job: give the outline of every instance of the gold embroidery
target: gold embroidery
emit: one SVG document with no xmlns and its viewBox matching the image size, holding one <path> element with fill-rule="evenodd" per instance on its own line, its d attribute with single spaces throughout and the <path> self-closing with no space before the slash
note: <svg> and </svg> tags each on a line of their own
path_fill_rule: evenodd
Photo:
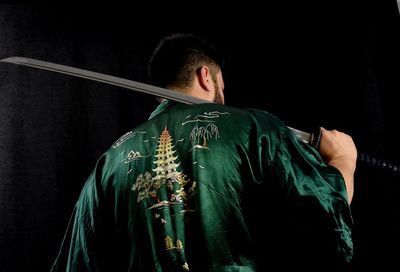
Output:
<svg viewBox="0 0 400 272">
<path fill-rule="evenodd" d="M 148 132 L 143 131 L 139 131 L 133 132 L 134 131 L 130 131 L 126 133 L 119 138 L 112 146 L 112 148 L 116 148 L 124 142 L 129 139 L 135 136 L 135 134 L 139 133 L 143 134 Z"/>
<path fill-rule="evenodd" d="M 172 238 L 168 235 L 167 235 L 164 240 L 165 242 L 165 246 L 166 250 L 172 250 L 174 249 L 179 250 L 183 250 L 183 244 L 181 240 L 179 239 L 177 239 L 176 244 L 176 246 L 175 246 Z"/>
<path fill-rule="evenodd" d="M 187 207 L 188 201 L 195 193 L 196 182 L 189 179 L 179 170 L 180 162 L 173 143 L 173 140 L 166 126 L 159 138 L 153 162 L 155 166 L 151 171 L 147 171 L 137 176 L 136 181 L 130 189 L 137 192 L 137 202 L 144 202 L 152 216 L 155 223 L 155 231 L 162 231 L 164 239 L 158 240 L 157 243 L 164 244 L 165 250 L 170 251 L 176 251 L 177 256 L 184 258 L 184 244 L 185 240 L 182 236 L 177 239 L 178 233 L 177 229 L 187 220 L 185 213 L 195 211 Z M 132 161 L 143 156 L 138 152 L 130 151 L 126 160 Z M 189 271 L 189 267 L 187 263 L 182 264 L 183 260 L 180 264 L 182 271 Z"/>
<path fill-rule="evenodd" d="M 126 163 L 128 163 L 134 160 L 137 160 L 141 158 L 148 157 L 151 155 L 140 155 L 142 154 L 138 151 L 132 151 L 134 150 L 130 151 L 124 161 Z"/>
<path fill-rule="evenodd" d="M 180 204 L 184 202 L 193 194 L 196 183 L 187 179 L 185 175 L 177 169 L 180 164 L 178 161 L 178 157 L 175 153 L 174 146 L 172 142 L 172 138 L 166 127 L 159 138 L 159 143 L 157 148 L 156 159 L 153 163 L 157 166 L 151 170 L 155 173 L 154 177 L 150 172 L 146 172 L 143 174 L 139 174 L 131 189 L 138 192 L 137 202 L 140 202 L 146 199 L 152 199 L 156 201 L 149 209 L 159 208 L 173 204 Z M 165 186 L 168 190 L 168 199 L 160 199 L 159 192 L 160 188 Z M 138 155 L 137 153 L 130 153 L 132 158 Z"/>
<path fill-rule="evenodd" d="M 189 271 L 189 265 L 185 262 L 183 266 L 182 264 L 182 270 L 187 271 Z"/>
<path fill-rule="evenodd" d="M 183 250 L 183 242 L 182 244 L 181 240 L 178 239 L 176 242 L 176 249 L 181 250 Z"/>
<path fill-rule="evenodd" d="M 172 238 L 170 236 L 166 236 L 165 238 L 165 242 L 166 250 L 170 250 L 174 249 L 174 246 Z"/>
</svg>

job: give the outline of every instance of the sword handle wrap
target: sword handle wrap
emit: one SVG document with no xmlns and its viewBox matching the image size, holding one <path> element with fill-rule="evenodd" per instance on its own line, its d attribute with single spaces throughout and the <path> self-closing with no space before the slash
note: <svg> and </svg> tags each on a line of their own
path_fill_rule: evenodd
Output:
<svg viewBox="0 0 400 272">
<path fill-rule="evenodd" d="M 381 169 L 386 170 L 392 173 L 396 174 L 400 174 L 400 165 L 398 165 L 392 162 L 377 158 L 368 154 L 362 152 L 358 152 L 358 156 L 357 160 L 360 162 L 366 163 L 368 165 Z"/>
<path fill-rule="evenodd" d="M 311 134 L 310 141 L 310 145 L 318 150 L 320 146 L 321 138 L 322 134 L 321 132 L 321 128 L 319 127 L 315 129 L 314 130 Z"/>
</svg>

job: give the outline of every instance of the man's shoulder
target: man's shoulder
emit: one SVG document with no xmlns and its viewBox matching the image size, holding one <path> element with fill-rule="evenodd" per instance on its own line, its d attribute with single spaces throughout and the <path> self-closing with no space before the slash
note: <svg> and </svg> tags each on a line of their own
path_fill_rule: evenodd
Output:
<svg viewBox="0 0 400 272">
<path fill-rule="evenodd" d="M 212 103 L 207 103 L 203 104 L 199 104 L 192 107 L 192 110 L 197 111 L 214 111 L 229 112 L 230 114 L 234 114 L 239 116 L 246 117 L 258 116 L 261 118 L 277 118 L 273 116 L 273 115 L 266 111 L 260 109 L 252 108 L 243 108 L 232 106 L 218 104 Z"/>
<path fill-rule="evenodd" d="M 200 116 L 204 115 L 225 117 L 219 120 L 226 121 L 227 119 L 231 119 L 239 125 L 246 123 L 258 123 L 270 126 L 271 125 L 281 127 L 279 126 L 284 126 L 284 122 L 276 116 L 267 111 L 259 109 L 253 108 L 243 108 L 232 106 L 218 104 L 212 103 L 204 103 L 206 104 L 190 105 L 185 105 L 181 108 L 176 110 L 181 114 L 196 116 Z"/>
</svg>

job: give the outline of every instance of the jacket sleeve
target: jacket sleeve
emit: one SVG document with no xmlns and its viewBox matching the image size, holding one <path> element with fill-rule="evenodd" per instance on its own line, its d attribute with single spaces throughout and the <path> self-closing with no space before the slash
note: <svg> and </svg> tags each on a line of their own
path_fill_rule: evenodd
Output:
<svg viewBox="0 0 400 272">
<path fill-rule="evenodd" d="M 280 120 L 265 112 L 255 111 L 253 130 L 250 134 L 248 153 L 249 163 L 254 180 L 260 183 L 275 183 L 274 189 L 280 194 L 284 208 L 284 214 L 287 214 L 288 231 L 293 232 L 293 240 L 299 239 L 304 246 L 309 240 L 305 237 L 314 237 L 315 245 L 314 252 L 323 251 L 317 246 L 324 245 L 320 238 L 331 244 L 328 252 L 332 252 L 340 262 L 349 263 L 353 255 L 353 246 L 351 234 L 351 230 L 353 223 L 344 180 L 340 172 L 335 168 L 326 164 L 321 157 L 317 150 L 299 140 Z"/>
<path fill-rule="evenodd" d="M 101 207 L 102 199 L 101 181 L 102 177 L 102 172 L 104 160 L 102 156 L 98 161 L 94 170 L 87 180 L 82 190 L 72 213 L 60 250 L 52 267 L 50 272 L 61 271 L 73 272 L 78 271 L 86 271 L 91 272 L 98 271 L 102 271 L 102 266 L 100 258 L 98 243 L 101 243 L 99 233 L 101 228 L 100 223 L 102 219 L 102 211 Z"/>
</svg>

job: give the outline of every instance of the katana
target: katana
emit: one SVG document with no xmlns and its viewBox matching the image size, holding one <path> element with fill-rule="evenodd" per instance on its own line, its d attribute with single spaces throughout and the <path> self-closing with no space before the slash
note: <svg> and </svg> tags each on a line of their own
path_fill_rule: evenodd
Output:
<svg viewBox="0 0 400 272">
<path fill-rule="evenodd" d="M 2 62 L 6 62 L 26 66 L 37 68 L 70 75 L 109 84 L 136 91 L 153 95 L 187 104 L 213 103 L 211 101 L 205 100 L 178 92 L 135 81 L 109 75 L 92 71 L 54 63 L 35 59 L 15 56 L 16 57 L 11 57 L 0 60 Z M 289 127 L 293 132 L 297 136 L 304 142 L 312 145 L 318 148 L 318 142 L 313 140 L 319 138 L 314 136 L 314 134 L 305 132 L 291 127 Z"/>
<path fill-rule="evenodd" d="M 0 60 L 0 62 L 4 62 L 36 68 L 65 74 L 83 78 L 116 86 L 135 91 L 150 94 L 159 97 L 187 104 L 191 104 L 212 103 L 212 102 L 178 92 L 163 88 L 135 81 L 96 72 L 69 66 L 25 57 L 14 56 Z M 361 152 L 358 152 L 358 160 L 383 169 L 387 169 L 393 172 L 400 173 L 400 167 L 394 164 L 371 156 Z M 321 133 L 319 129 L 314 132 L 310 133 L 299 130 L 292 127 L 288 127 L 300 140 L 318 149 L 321 137 Z"/>
</svg>

